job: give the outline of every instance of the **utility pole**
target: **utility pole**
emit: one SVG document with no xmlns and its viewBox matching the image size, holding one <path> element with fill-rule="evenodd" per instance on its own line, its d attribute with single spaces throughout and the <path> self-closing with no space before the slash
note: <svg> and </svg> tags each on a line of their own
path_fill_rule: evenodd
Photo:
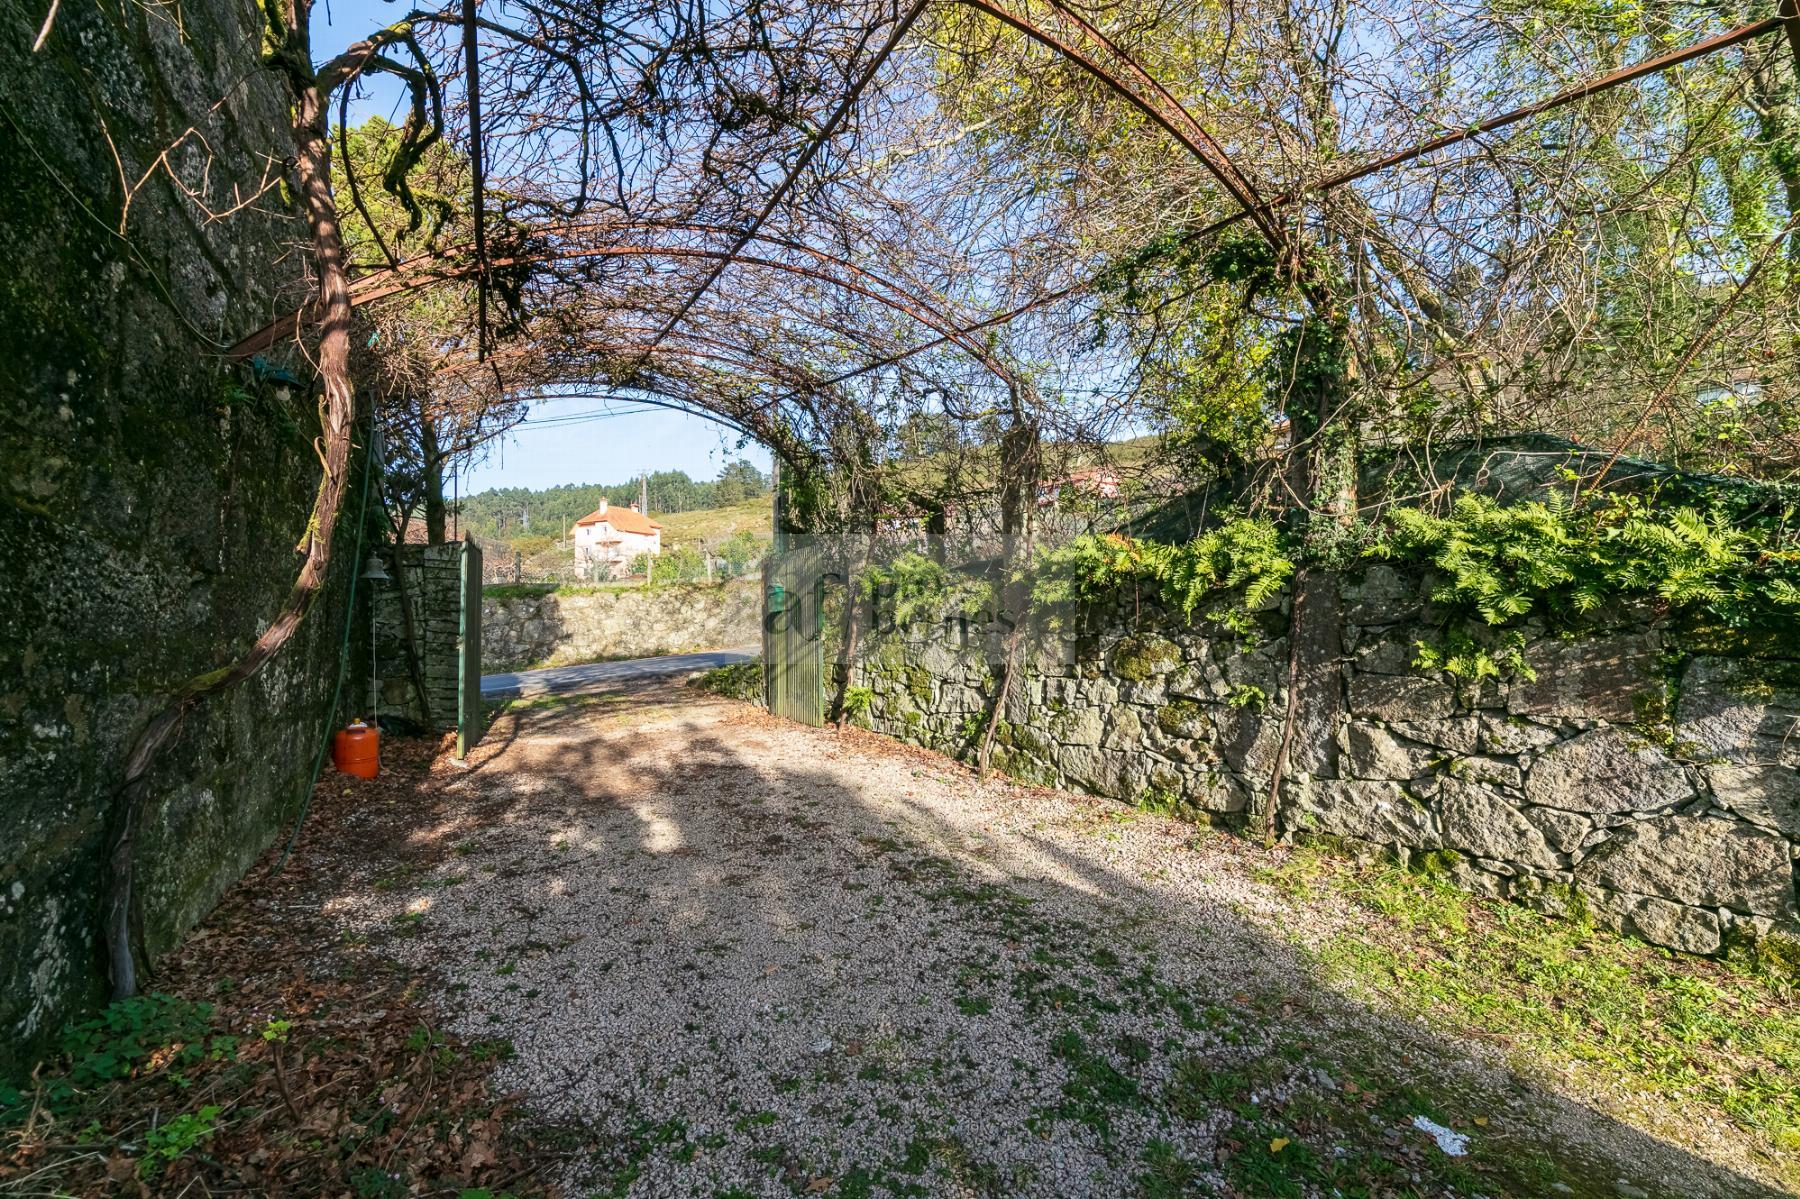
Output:
<svg viewBox="0 0 1800 1199">
<path fill-rule="evenodd" d="M 647 471 L 640 470 L 640 498 L 638 510 L 648 520 Z M 645 556 L 646 567 L 645 584 L 646 588 L 653 587 L 655 554 L 647 552 Z"/>
</svg>

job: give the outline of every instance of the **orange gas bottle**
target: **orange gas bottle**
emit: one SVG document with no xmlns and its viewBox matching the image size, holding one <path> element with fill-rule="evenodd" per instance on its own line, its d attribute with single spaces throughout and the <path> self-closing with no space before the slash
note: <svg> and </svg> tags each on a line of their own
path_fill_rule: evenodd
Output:
<svg viewBox="0 0 1800 1199">
<path fill-rule="evenodd" d="M 373 779 L 379 772 L 379 730 L 361 721 L 355 721 L 335 734 L 333 741 L 333 764 L 339 772 L 366 779 Z"/>
</svg>

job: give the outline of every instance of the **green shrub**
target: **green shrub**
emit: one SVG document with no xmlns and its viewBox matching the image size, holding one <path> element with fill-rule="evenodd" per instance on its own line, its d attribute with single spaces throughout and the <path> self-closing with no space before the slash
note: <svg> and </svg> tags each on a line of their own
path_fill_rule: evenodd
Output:
<svg viewBox="0 0 1800 1199">
<path fill-rule="evenodd" d="M 1800 550 L 1791 531 L 1742 525 L 1723 511 L 1658 505 L 1649 499 L 1613 496 L 1576 509 L 1554 492 L 1548 500 L 1506 505 L 1484 496 L 1463 495 L 1444 516 L 1412 508 L 1391 508 L 1384 533 L 1367 552 L 1370 556 L 1428 566 L 1439 574 L 1431 598 L 1493 626 L 1532 615 L 1568 619 L 1587 615 L 1614 598 L 1651 600 L 1671 612 L 1685 612 L 1738 629 L 1772 618 L 1789 619 L 1800 607 Z"/>
<path fill-rule="evenodd" d="M 762 703 L 764 695 L 764 668 L 760 659 L 721 666 L 706 672 L 695 679 L 693 685 L 713 694 L 754 703 Z"/>
<path fill-rule="evenodd" d="M 158 993 L 146 993 L 113 1003 L 96 1015 L 70 1022 L 63 1033 L 61 1049 L 67 1068 L 47 1073 L 41 1096 L 49 1111 L 60 1111 L 79 1100 L 81 1095 L 150 1069 L 178 1072 L 202 1060 L 210 1052 L 215 1058 L 234 1054 L 236 1037 L 211 1036 L 212 1006 Z M 25 1114 L 34 1100 L 26 1093 L 30 1087 L 0 1082 L 0 1124 Z"/>
<path fill-rule="evenodd" d="M 153 1054 L 172 1046 L 181 1046 L 176 1058 L 197 1058 L 203 1051 L 203 1042 L 210 1029 L 212 1007 L 164 994 L 147 993 L 113 1003 L 94 1017 L 71 1024 L 65 1032 L 62 1047 L 70 1060 L 69 1076 L 76 1086 L 88 1087 L 125 1077 Z"/>
<path fill-rule="evenodd" d="M 1294 574 L 1295 562 L 1286 536 L 1272 520 L 1238 516 L 1182 545 L 1135 541 L 1115 534 L 1082 536 L 1039 557 L 1033 595 L 1043 603 L 1094 603 L 1114 599 L 1126 584 L 1136 582 L 1151 586 L 1164 602 L 1191 618 L 1204 602 L 1236 593 L 1236 603 L 1218 603 L 1204 614 L 1247 636 L 1254 631 L 1253 612 L 1279 594 Z"/>
<path fill-rule="evenodd" d="M 154 1178 L 164 1167 L 185 1155 L 190 1150 L 217 1132 L 217 1119 L 222 1109 L 217 1105 L 205 1105 L 198 1112 L 182 1113 L 145 1133 L 144 1150 L 138 1166 L 139 1175 L 147 1179 Z"/>
<path fill-rule="evenodd" d="M 851 686 L 845 690 L 844 705 L 845 716 L 853 720 L 862 720 L 871 709 L 875 694 L 871 687 L 863 686 Z"/>
</svg>

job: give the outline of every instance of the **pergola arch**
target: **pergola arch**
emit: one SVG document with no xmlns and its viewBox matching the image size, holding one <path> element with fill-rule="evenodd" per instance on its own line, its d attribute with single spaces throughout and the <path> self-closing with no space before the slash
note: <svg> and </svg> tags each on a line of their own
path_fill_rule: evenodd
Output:
<svg viewBox="0 0 1800 1199">
<path fill-rule="evenodd" d="M 372 272 L 350 286 L 352 304 L 366 304 L 409 291 L 510 268 L 620 257 L 710 262 L 705 281 L 655 330 L 644 344 L 588 343 L 590 349 L 653 356 L 669 336 L 704 345 L 705 338 L 678 328 L 714 281 L 732 265 L 782 272 L 869 300 L 932 332 L 922 344 L 879 354 L 864 365 L 819 378 L 776 356 L 740 346 L 730 352 L 749 354 L 750 361 L 735 361 L 722 351 L 711 359 L 759 370 L 791 387 L 768 402 L 780 403 L 851 380 L 940 346 L 954 345 L 1007 387 L 1017 402 L 1024 380 L 975 336 L 1041 306 L 1082 294 L 1087 281 L 1061 288 L 975 322 L 960 320 L 938 300 L 849 258 L 790 236 L 763 232 L 762 224 L 904 34 L 933 0 L 918 0 L 894 16 L 890 40 L 846 89 L 835 113 L 811 138 L 798 161 L 748 227 L 694 220 L 559 221 L 522 231 L 527 244 L 512 253 L 491 254 L 492 247 L 457 245 Z M 1238 207 L 1192 232 L 1196 238 L 1247 218 L 1293 269 L 1303 291 L 1316 308 L 1325 302 L 1323 292 L 1308 280 L 1288 230 L 1275 220 L 1274 211 L 1311 193 L 1336 187 L 1537 113 L 1783 28 L 1793 37 L 1797 19 L 1792 14 L 1764 19 L 1559 93 L 1548 100 L 1460 129 L 1265 198 L 1199 118 L 1161 81 L 1096 24 L 1061 0 L 1043 0 L 1056 21 L 1074 32 L 1072 36 L 1001 0 L 951 0 L 1016 31 L 1084 72 L 1167 134 L 1199 162 Z M 240 358 L 266 349 L 304 326 L 308 315 L 303 308 L 245 338 L 229 353 Z M 701 245 L 623 244 L 603 240 L 608 233 L 631 237 L 648 231 L 731 239 L 730 250 Z M 809 264 L 745 250 L 760 245 L 812 260 Z M 503 356 L 527 361 L 540 351 L 526 347 Z M 495 360 L 482 335 L 480 361 Z M 467 371 L 468 363 L 443 367 L 447 375 Z M 565 244 L 593 237 L 595 244 Z"/>
<path fill-rule="evenodd" d="M 699 246 L 609 245 L 585 246 L 490 257 L 485 267 L 462 247 L 407 261 L 397 268 L 384 268 L 361 278 L 349 288 L 353 306 L 361 306 L 407 292 L 514 266 L 615 257 L 701 259 L 784 272 L 861 296 L 904 315 L 970 355 L 1003 382 L 1016 386 L 1017 376 L 964 331 L 959 324 L 933 302 L 847 259 L 785 238 L 768 238 L 772 243 L 805 254 L 840 270 L 845 274 L 757 255 L 737 254 Z M 241 340 L 227 354 L 239 360 L 262 352 L 303 328 L 307 318 L 305 309 L 298 309 Z M 644 226 L 724 232 L 723 227 L 681 223 Z M 572 231 L 599 230 L 610 226 L 585 223 Z M 544 232 L 551 235 L 566 231 L 552 226 Z M 634 226 L 624 223 L 615 227 L 627 231 Z"/>
</svg>

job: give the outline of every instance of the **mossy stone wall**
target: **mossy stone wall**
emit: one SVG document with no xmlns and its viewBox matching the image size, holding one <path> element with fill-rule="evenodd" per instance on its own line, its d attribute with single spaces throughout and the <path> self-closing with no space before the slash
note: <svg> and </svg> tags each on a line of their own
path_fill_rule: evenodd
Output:
<svg viewBox="0 0 1800 1199">
<path fill-rule="evenodd" d="M 0 826 L 0 1071 L 27 1063 L 70 1013 L 105 996 L 104 963 L 98 948 L 109 824 L 127 745 L 175 685 L 232 661 L 266 625 L 291 583 L 318 475 L 316 402 L 303 386 L 270 382 L 223 361 L 222 349 L 304 295 L 304 230 L 279 186 L 233 216 L 213 221 L 157 170 L 127 200 L 121 176 L 133 183 L 191 126 L 205 137 L 182 140 L 165 162 L 214 211 L 254 195 L 292 149 L 283 86 L 257 62 L 259 26 L 250 0 L 189 0 L 181 5 L 62 4 L 44 50 L 30 49 L 46 6 L 0 0 L 0 308 Z M 152 956 L 174 944 L 266 847 L 298 805 L 327 712 L 354 535 L 344 523 L 338 570 L 296 639 L 260 675 L 190 716 L 153 776 L 154 810 L 139 839 L 142 940 Z"/>
<path fill-rule="evenodd" d="M 483 670 L 491 674 L 540 666 L 646 657 L 757 645 L 761 636 L 761 587 L 753 578 L 716 583 L 682 583 L 643 587 L 489 587 L 483 600 Z"/>
<path fill-rule="evenodd" d="M 1380 565 L 1353 576 L 1314 575 L 1308 610 L 1328 614 L 1306 636 L 1286 773 L 1274 784 L 1286 725 L 1291 602 L 1285 598 L 1256 613 L 1249 632 L 1186 618 L 1138 595 L 1027 624 L 1005 702 L 993 701 L 1008 645 L 999 628 L 954 618 L 875 628 L 861 644 L 851 682 L 872 692 L 862 720 L 877 730 L 971 760 L 993 713 L 992 765 L 1024 782 L 1081 789 L 1175 815 L 1426 861 L 1468 890 L 1606 924 L 1684 953 L 1717 954 L 1747 940 L 1792 945 L 1800 934 L 1800 685 L 1794 660 L 1722 655 L 1667 628 L 1652 609 L 1622 608 L 1577 636 L 1528 620 L 1519 627 L 1524 668 L 1476 685 L 1418 666 L 1419 646 L 1446 636 L 1429 582 Z"/>
</svg>

